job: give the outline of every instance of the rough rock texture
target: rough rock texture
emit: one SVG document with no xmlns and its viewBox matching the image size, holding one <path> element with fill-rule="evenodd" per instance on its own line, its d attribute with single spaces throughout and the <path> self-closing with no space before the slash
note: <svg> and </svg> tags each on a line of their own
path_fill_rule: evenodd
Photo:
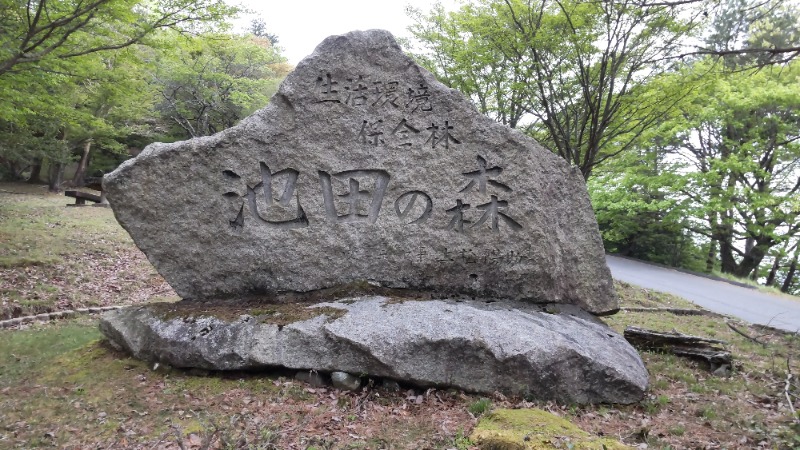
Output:
<svg viewBox="0 0 800 450">
<path fill-rule="evenodd" d="M 538 306 L 520 302 L 513 303 L 440 300 L 398 302 L 385 297 L 371 296 L 307 306 L 334 308 L 347 311 L 340 315 L 321 314 L 312 318 L 283 325 L 269 323 L 270 317 L 244 314 L 230 321 L 201 316 L 169 318 L 159 316 L 151 306 L 134 307 L 105 313 L 101 321 L 101 330 L 111 341 L 141 359 L 182 367 L 229 370 L 281 367 L 329 372 L 340 371 L 401 380 L 423 386 L 450 386 L 481 393 L 499 392 L 571 403 L 603 402 L 630 403 L 641 399 L 648 384 L 648 374 L 637 352 L 617 333 L 589 314 L 569 305 L 560 305 L 556 313 L 543 312 Z"/>
<path fill-rule="evenodd" d="M 580 173 L 529 138 L 481 116 L 464 96 L 442 85 L 403 53 L 389 32 L 373 30 L 329 37 L 287 77 L 269 105 L 237 126 L 216 135 L 172 144 L 154 144 L 104 178 L 104 187 L 116 216 L 157 269 L 183 298 L 228 298 L 247 293 L 303 292 L 359 281 L 375 281 L 386 287 L 432 290 L 445 296 L 456 294 L 574 304 L 598 315 L 618 310 L 595 218 Z"/>
</svg>

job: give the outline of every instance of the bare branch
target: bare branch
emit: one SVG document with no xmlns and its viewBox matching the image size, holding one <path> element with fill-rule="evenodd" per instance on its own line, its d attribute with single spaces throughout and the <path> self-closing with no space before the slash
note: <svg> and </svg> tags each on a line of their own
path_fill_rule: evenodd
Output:
<svg viewBox="0 0 800 450">
<path fill-rule="evenodd" d="M 768 64 L 779 64 L 786 63 L 799 56 L 800 56 L 800 46 L 795 47 L 775 48 L 749 48 L 725 50 L 702 49 L 669 57 L 664 59 L 681 59 L 693 56 L 710 56 L 721 57 L 738 55 L 759 54 L 770 55 L 770 58 L 780 55 L 787 55 L 780 59 L 771 59 L 767 62 L 758 64 L 757 66 Z"/>
<path fill-rule="evenodd" d="M 23 28 L 17 38 L 10 36 L 6 37 L 3 46 L 10 50 L 5 59 L 0 60 L 0 76 L 8 72 L 17 71 L 16 66 L 39 63 L 47 58 L 67 59 L 88 54 L 119 49 L 139 43 L 154 31 L 159 29 L 179 27 L 183 24 L 198 21 L 218 20 L 222 18 L 215 10 L 207 11 L 205 1 L 198 4 L 187 3 L 183 4 L 179 3 L 170 10 L 162 11 L 154 17 L 142 17 L 140 21 L 134 22 L 126 35 L 119 35 L 115 38 L 104 38 L 105 42 L 93 44 L 82 44 L 76 37 L 77 32 L 90 30 L 100 23 L 106 25 L 105 7 L 113 0 L 94 0 L 87 2 L 79 1 L 68 11 L 60 15 L 55 14 L 51 17 L 47 0 L 41 0 L 37 2 L 28 1 L 24 17 L 21 24 Z"/>
</svg>

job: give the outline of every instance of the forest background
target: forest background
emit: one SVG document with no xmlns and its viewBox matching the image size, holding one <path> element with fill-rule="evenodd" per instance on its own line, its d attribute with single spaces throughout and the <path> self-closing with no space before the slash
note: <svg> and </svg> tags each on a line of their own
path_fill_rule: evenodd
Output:
<svg viewBox="0 0 800 450">
<path fill-rule="evenodd" d="M 412 56 L 447 85 L 465 93 L 482 113 L 501 123 L 524 132 L 581 170 L 588 186 L 607 251 L 691 270 L 730 274 L 796 294 L 800 292 L 797 273 L 800 250 L 800 12 L 797 2 L 773 0 L 624 0 L 620 1 L 472 0 L 450 10 L 435 4 L 429 10 L 408 9 L 414 23 L 403 45 Z M 221 0 L 38 0 L 0 0 L 4 14 L 0 19 L 0 180 L 46 183 L 52 191 L 85 184 L 87 178 L 102 176 L 152 142 L 168 142 L 212 134 L 231 126 L 264 105 L 292 68 L 281 54 L 278 36 L 269 33 L 262 20 L 254 19 L 245 32 L 233 31 L 232 22 L 244 11 Z"/>
</svg>

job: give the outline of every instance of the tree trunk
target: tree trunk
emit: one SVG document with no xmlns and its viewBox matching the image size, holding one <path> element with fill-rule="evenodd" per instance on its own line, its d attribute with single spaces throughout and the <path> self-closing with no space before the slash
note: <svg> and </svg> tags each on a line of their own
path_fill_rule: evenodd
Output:
<svg viewBox="0 0 800 450">
<path fill-rule="evenodd" d="M 797 270 L 798 260 L 799 255 L 800 257 L 800 245 L 798 245 L 797 250 L 796 249 L 791 265 L 781 288 L 781 292 L 788 293 L 793 284 L 793 280 Z"/>
<path fill-rule="evenodd" d="M 27 183 L 36 184 L 42 184 L 41 178 L 42 162 L 42 158 L 35 158 L 31 166 L 31 173 Z"/>
<path fill-rule="evenodd" d="M 733 236 L 734 236 L 732 225 L 726 221 L 726 217 L 730 217 L 728 213 L 719 213 L 715 212 L 709 219 L 712 238 L 718 242 L 719 248 L 719 254 L 721 269 L 722 273 L 735 273 L 737 267 L 737 263 L 734 254 Z"/>
<path fill-rule="evenodd" d="M 74 186 L 78 187 L 82 187 L 84 184 L 84 179 L 85 173 L 87 166 L 92 143 L 92 139 L 90 138 L 85 142 L 82 156 L 80 160 L 74 176 L 72 181 Z"/>
<path fill-rule="evenodd" d="M 737 264 L 735 259 L 733 255 L 733 246 L 730 241 L 726 240 L 720 240 L 720 253 L 721 269 L 723 273 L 736 273 L 737 269 Z"/>
<path fill-rule="evenodd" d="M 716 255 L 717 241 L 712 238 L 709 244 L 709 249 L 707 254 L 706 263 L 706 272 L 710 273 L 713 271 L 716 259 Z"/>
<path fill-rule="evenodd" d="M 769 246 L 767 246 L 762 243 L 758 243 L 751 248 L 749 252 L 745 253 L 741 261 L 733 272 L 733 274 L 741 278 L 747 278 L 755 270 L 757 270 L 761 262 L 766 255 L 766 251 L 769 250 Z"/>
<path fill-rule="evenodd" d="M 754 239 L 751 237 L 747 237 L 745 243 L 745 253 L 750 253 L 753 248 L 756 244 Z"/>
<path fill-rule="evenodd" d="M 50 170 L 50 175 L 49 179 L 48 188 L 50 192 L 56 193 L 61 191 L 61 184 L 62 184 L 65 167 L 65 163 L 53 163 Z"/>
<path fill-rule="evenodd" d="M 773 286 L 775 282 L 776 275 L 780 267 L 781 258 L 778 254 L 774 258 L 774 262 L 770 271 L 767 277 L 765 285 L 768 286 Z"/>
<path fill-rule="evenodd" d="M 732 354 L 724 349 L 725 341 L 696 336 L 686 335 L 676 332 L 663 332 L 627 326 L 623 334 L 625 339 L 636 348 L 644 350 L 653 350 L 685 357 L 702 360 L 708 363 L 710 371 L 714 371 L 723 366 L 729 369 L 732 363 Z"/>
</svg>

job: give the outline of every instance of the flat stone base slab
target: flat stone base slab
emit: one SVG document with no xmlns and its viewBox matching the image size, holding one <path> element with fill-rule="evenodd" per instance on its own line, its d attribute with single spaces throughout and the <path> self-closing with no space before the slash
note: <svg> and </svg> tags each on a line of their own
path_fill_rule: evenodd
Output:
<svg viewBox="0 0 800 450">
<path fill-rule="evenodd" d="M 293 304 L 284 305 L 266 304 L 247 307 L 220 305 L 204 308 L 195 303 L 155 304 L 131 307 L 104 313 L 99 327 L 112 344 L 128 351 L 137 358 L 167 364 L 174 367 L 219 370 L 265 369 L 279 367 L 330 372 L 338 371 L 392 379 L 420 386 L 456 387 L 470 392 L 503 394 L 568 403 L 631 403 L 642 399 L 648 384 L 648 374 L 636 350 L 620 335 L 590 314 L 570 305 L 535 306 L 530 304 L 472 300 L 400 300 L 377 296 L 368 296 L 309 305 Z"/>
</svg>

